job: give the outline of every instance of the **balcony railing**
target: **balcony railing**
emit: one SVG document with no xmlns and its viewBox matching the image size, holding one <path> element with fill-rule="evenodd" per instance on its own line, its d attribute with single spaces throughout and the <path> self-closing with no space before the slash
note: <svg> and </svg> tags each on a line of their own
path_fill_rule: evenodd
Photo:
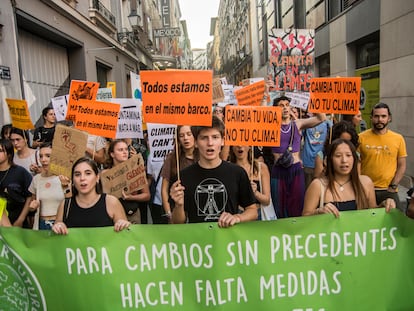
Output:
<svg viewBox="0 0 414 311">
<path fill-rule="evenodd" d="M 89 15 L 93 22 L 99 26 L 104 28 L 107 32 L 111 33 L 115 33 L 116 31 L 116 19 L 114 15 L 98 0 L 91 0 L 90 5 L 91 3 L 91 7 L 89 9 Z"/>
</svg>

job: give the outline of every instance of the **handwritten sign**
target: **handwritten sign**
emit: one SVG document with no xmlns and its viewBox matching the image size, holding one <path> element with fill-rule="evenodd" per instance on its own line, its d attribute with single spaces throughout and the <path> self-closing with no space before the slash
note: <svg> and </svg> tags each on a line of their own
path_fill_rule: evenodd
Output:
<svg viewBox="0 0 414 311">
<path fill-rule="evenodd" d="M 113 98 L 108 100 L 108 102 L 119 104 L 120 108 L 117 126 L 116 137 L 117 139 L 132 138 L 137 138 L 141 139 L 144 138 L 143 134 L 142 111 L 142 104 L 140 99 L 122 98 Z"/>
<path fill-rule="evenodd" d="M 55 97 L 51 99 L 52 105 L 55 113 L 56 119 L 56 121 L 64 121 L 66 116 L 67 110 L 67 106 L 69 95 L 65 95 L 61 96 Z"/>
<path fill-rule="evenodd" d="M 50 162 L 50 172 L 57 175 L 63 175 L 71 178 L 71 169 L 74 162 L 85 155 L 87 143 L 87 133 L 61 124 L 57 124 L 52 144 L 53 145 Z"/>
<path fill-rule="evenodd" d="M 268 74 L 274 83 L 274 87 L 273 91 L 294 91 L 309 92 L 310 81 L 314 74 L 314 67 L 315 31 L 312 29 L 272 29 L 268 36 L 269 58 Z"/>
<path fill-rule="evenodd" d="M 147 185 L 146 172 L 142 155 L 138 153 L 126 161 L 110 169 L 106 170 L 101 173 L 101 180 L 104 193 L 107 193 L 115 196 L 118 198 L 122 198 L 122 190 L 127 194 L 134 192 L 143 188 L 146 183 Z"/>
<path fill-rule="evenodd" d="M 9 110 L 10 116 L 12 120 L 12 123 L 13 127 L 19 128 L 23 130 L 35 129 L 31 120 L 30 114 L 26 100 L 23 100 L 6 98 L 6 100 Z"/>
<path fill-rule="evenodd" d="M 265 83 L 264 79 L 259 81 L 248 85 L 242 88 L 235 91 L 235 95 L 239 106 L 260 106 L 262 102 L 265 90 Z"/>
<path fill-rule="evenodd" d="M 213 103 L 216 103 L 224 100 L 224 94 L 222 86 L 222 82 L 220 78 L 214 78 L 213 81 Z"/>
<path fill-rule="evenodd" d="M 75 122 L 75 116 L 78 106 L 77 104 L 79 100 L 95 100 L 99 87 L 99 83 L 86 81 L 72 80 L 70 86 L 68 106 L 66 116 L 66 120 L 70 121 Z"/>
<path fill-rule="evenodd" d="M 170 70 L 172 71 L 141 71 L 141 85 L 143 100 L 143 109 L 144 121 L 147 123 L 156 123 L 186 125 L 202 125 L 207 126 L 211 125 L 212 119 L 212 71 Z"/>
<path fill-rule="evenodd" d="M 308 107 L 308 112 L 338 114 L 356 114 L 359 110 L 361 79 L 360 77 L 344 77 L 340 78 L 315 78 L 311 80 L 310 93 L 310 101 Z"/>
<path fill-rule="evenodd" d="M 152 156 L 151 157 L 153 162 L 163 162 L 167 154 L 174 149 L 174 141 L 176 129 L 176 125 L 157 124 L 147 123 L 148 133 L 148 142 L 150 147 L 149 149 Z"/>
<path fill-rule="evenodd" d="M 310 97 L 310 94 L 307 92 L 300 92 L 302 93 L 296 92 L 285 92 L 285 96 L 286 96 L 291 99 L 291 100 L 289 104 L 290 106 L 298 108 L 303 110 L 307 110 L 308 105 Z"/>
<path fill-rule="evenodd" d="M 226 106 L 225 125 L 225 145 L 264 146 L 280 146 L 281 113 L 281 107 L 268 107 Z"/>
</svg>

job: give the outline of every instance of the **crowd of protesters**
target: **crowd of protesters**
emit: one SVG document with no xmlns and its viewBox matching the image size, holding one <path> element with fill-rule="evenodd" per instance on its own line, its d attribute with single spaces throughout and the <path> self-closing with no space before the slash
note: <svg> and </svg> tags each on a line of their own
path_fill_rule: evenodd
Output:
<svg viewBox="0 0 414 311">
<path fill-rule="evenodd" d="M 215 221 L 223 228 L 245 221 L 261 220 L 260 207 L 272 202 L 277 218 L 294 217 L 329 213 L 338 218 L 343 211 L 382 207 L 388 211 L 392 208 L 399 207 L 398 186 L 405 172 L 407 153 L 403 137 L 387 128 L 393 117 L 387 104 L 380 103 L 372 108 L 371 117 L 372 128 L 358 134 L 359 113 L 355 118 L 339 116 L 341 122 L 324 114 L 311 115 L 289 106 L 290 98 L 282 96 L 274 100 L 273 105 L 282 107 L 281 145 L 277 147 L 226 146 L 224 139 L 224 123 L 225 105 L 217 105 L 211 126 L 178 126 L 176 132 L 178 145 L 176 150 L 169 154 L 162 165 L 154 167 L 145 139 L 139 140 L 134 139 L 109 141 L 101 137 L 89 135 L 85 157 L 79 159 L 73 164 L 71 177 L 51 175 L 49 168 L 53 137 L 56 121 L 52 107 L 43 109 L 44 124 L 35 130 L 33 137 L 26 131 L 7 125 L 2 127 L 0 145 L 0 225 L 47 230 L 51 229 L 58 234 L 67 234 L 70 227 L 89 227 L 114 226 L 115 231 L 123 230 L 131 224 L 167 224 Z M 130 193 L 123 192 L 120 199 L 108 194 L 103 194 L 100 184 L 100 175 L 102 171 L 119 165 L 136 153 L 141 153 L 146 162 L 148 183 L 141 190 Z M 407 216 L 414 217 L 414 202 L 407 209 Z"/>
</svg>

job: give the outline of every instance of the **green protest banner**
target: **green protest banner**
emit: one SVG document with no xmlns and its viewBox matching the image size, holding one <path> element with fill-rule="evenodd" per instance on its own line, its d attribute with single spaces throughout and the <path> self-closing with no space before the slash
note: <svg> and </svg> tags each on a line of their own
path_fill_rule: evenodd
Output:
<svg viewBox="0 0 414 311">
<path fill-rule="evenodd" d="M 130 230 L 115 233 L 112 228 L 70 229 L 68 236 L 58 236 L 48 232 L 26 230 L 18 228 L 0 228 L 0 307 L 6 310 L 117 310 L 143 309 L 148 310 L 308 310 L 328 311 L 371 310 L 414 310 L 414 269 L 412 262 L 414 255 L 414 222 L 395 210 L 387 215 L 383 209 L 343 212 L 339 219 L 326 215 L 262 222 L 245 223 L 226 229 L 218 228 L 216 223 L 176 225 L 133 225 Z"/>
</svg>

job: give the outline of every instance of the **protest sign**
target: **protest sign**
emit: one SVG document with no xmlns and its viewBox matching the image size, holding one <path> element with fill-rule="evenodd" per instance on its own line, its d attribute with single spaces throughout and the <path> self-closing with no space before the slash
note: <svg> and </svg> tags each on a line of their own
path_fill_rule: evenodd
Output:
<svg viewBox="0 0 414 311">
<path fill-rule="evenodd" d="M 148 141 L 151 158 L 153 162 L 163 162 L 168 153 L 174 149 L 175 134 L 177 126 L 175 125 L 161 124 L 157 124 L 147 123 L 148 133 Z"/>
<path fill-rule="evenodd" d="M 96 100 L 100 101 L 104 101 L 108 99 L 112 98 L 112 88 L 99 88 L 96 96 Z"/>
<path fill-rule="evenodd" d="M 107 101 L 119 104 L 120 108 L 117 126 L 116 137 L 117 139 L 134 138 L 144 139 L 143 133 L 142 114 L 142 104 L 140 99 L 120 98 L 114 98 Z"/>
<path fill-rule="evenodd" d="M 340 114 L 356 114 L 359 109 L 361 78 L 359 77 L 342 77 L 340 78 L 315 78 L 311 80 L 310 95 L 310 99 L 308 107 L 309 112 L 319 113 Z"/>
<path fill-rule="evenodd" d="M 329 215 L 302 217 L 265 222 L 242 223 L 230 228 L 219 228 L 216 223 L 172 225 L 132 225 L 129 230 L 114 232 L 113 228 L 70 228 L 67 236 L 57 236 L 47 231 L 38 231 L 0 227 L 0 263 L 2 275 L 0 305 L 7 310 L 14 310 L 13 306 L 18 305 L 20 310 L 106 310 L 140 309 L 161 311 L 168 310 L 217 310 L 236 311 L 259 310 L 323 311 L 414 310 L 413 292 L 414 222 L 397 210 L 387 213 L 383 209 L 343 212 L 339 219 Z"/>
<path fill-rule="evenodd" d="M 291 107 L 295 107 L 306 111 L 307 109 L 310 97 L 310 94 L 307 92 L 300 92 L 302 93 L 296 92 L 285 92 L 285 96 L 286 96 L 291 99 L 289 104 Z"/>
<path fill-rule="evenodd" d="M 64 121 L 66 116 L 67 111 L 68 95 L 65 95 L 61 96 L 55 97 L 51 99 L 52 105 L 53 108 L 55 113 L 56 119 L 57 122 Z"/>
<path fill-rule="evenodd" d="M 126 161 L 117 165 L 110 169 L 102 171 L 101 176 L 101 180 L 103 192 L 116 196 L 118 198 L 122 198 L 122 191 L 124 191 L 127 195 L 135 191 L 142 189 L 147 182 L 144 161 L 141 154 L 139 153 L 130 158 Z"/>
<path fill-rule="evenodd" d="M 116 98 L 116 82 L 114 81 L 109 82 L 108 80 L 106 87 L 109 88 L 111 88 L 112 94 L 112 98 Z"/>
<path fill-rule="evenodd" d="M 75 127 L 81 130 L 87 131 L 90 134 L 110 138 L 115 138 L 116 134 L 120 106 L 119 104 L 104 102 L 98 102 L 90 100 L 85 100 L 81 99 L 77 101 L 77 109 L 73 111 L 73 115 L 75 118 Z"/>
<path fill-rule="evenodd" d="M 265 84 L 264 80 L 260 80 L 260 81 L 248 85 L 243 87 L 244 88 L 239 89 L 234 92 L 239 106 L 260 106 L 263 100 L 263 98 L 265 90 Z"/>
<path fill-rule="evenodd" d="M 314 29 L 279 29 L 273 28 L 268 36 L 269 57 L 268 74 L 274 83 L 274 89 L 271 91 L 294 91 L 309 92 L 310 81 L 314 75 L 314 51 L 315 47 L 314 43 L 315 33 Z"/>
<path fill-rule="evenodd" d="M 49 169 L 52 174 L 59 175 L 63 175 L 71 178 L 71 171 L 73 163 L 78 159 L 86 155 L 85 154 L 87 143 L 87 133 L 61 124 L 57 124 L 52 144 L 53 146 L 50 161 L 50 165 Z"/>
<path fill-rule="evenodd" d="M 208 70 L 202 70 L 198 71 L 190 70 L 173 70 L 169 71 L 141 71 L 141 85 L 143 100 L 143 109 L 144 121 L 147 123 L 158 123 L 184 125 L 199 125 L 210 126 L 212 121 L 212 72 Z"/>
<path fill-rule="evenodd" d="M 222 86 L 222 82 L 220 78 L 214 78 L 213 81 L 213 103 L 216 103 L 224 100 L 224 94 Z"/>
<path fill-rule="evenodd" d="M 131 88 L 132 96 L 134 99 L 138 99 L 142 100 L 141 81 L 140 75 L 136 74 L 135 73 L 131 71 L 130 74 Z"/>
<path fill-rule="evenodd" d="M 66 120 L 70 121 L 75 122 L 75 114 L 78 109 L 78 100 L 95 100 L 99 87 L 99 83 L 95 82 L 86 81 L 72 80 L 70 85 L 69 98 L 66 115 Z"/>
<path fill-rule="evenodd" d="M 225 102 L 232 105 L 237 105 L 237 100 L 234 93 L 234 87 L 233 85 L 225 84 L 225 85 L 223 84 L 222 86 L 224 94 L 224 98 L 223 102 Z"/>
<path fill-rule="evenodd" d="M 11 118 L 13 127 L 15 127 L 24 130 L 34 129 L 34 126 L 31 120 L 30 113 L 27 104 L 26 100 L 23 100 L 6 98 L 6 101 L 9 109 L 9 113 Z"/>
<path fill-rule="evenodd" d="M 280 146 L 281 113 L 281 107 L 258 107 L 236 106 L 226 106 L 225 123 L 225 145 L 248 146 Z"/>
</svg>

